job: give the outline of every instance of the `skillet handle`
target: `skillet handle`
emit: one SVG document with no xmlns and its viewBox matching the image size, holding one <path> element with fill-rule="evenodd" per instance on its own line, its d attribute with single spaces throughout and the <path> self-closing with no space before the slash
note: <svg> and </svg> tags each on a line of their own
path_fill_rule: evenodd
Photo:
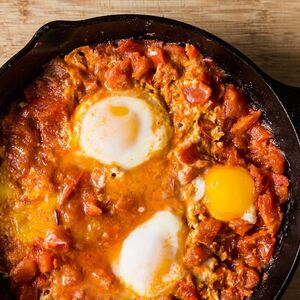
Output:
<svg viewBox="0 0 300 300">
<path fill-rule="evenodd" d="M 273 79 L 269 78 L 268 82 L 274 91 L 276 93 L 287 112 L 290 118 L 297 133 L 298 137 L 299 140 L 300 138 L 300 87 L 296 87 L 287 85 Z"/>
</svg>

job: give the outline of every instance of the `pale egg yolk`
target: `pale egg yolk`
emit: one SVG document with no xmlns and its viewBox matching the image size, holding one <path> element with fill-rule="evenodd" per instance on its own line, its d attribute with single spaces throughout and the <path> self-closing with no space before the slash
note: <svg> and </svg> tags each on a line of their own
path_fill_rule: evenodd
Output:
<svg viewBox="0 0 300 300">
<path fill-rule="evenodd" d="M 116 106 L 110 105 L 107 112 L 106 116 L 101 120 L 99 120 L 99 128 L 102 128 L 102 130 L 98 130 L 98 138 L 106 141 L 109 147 L 118 147 L 123 150 L 129 147 L 135 143 L 139 132 L 140 122 L 137 114 L 129 110 L 129 108 L 125 106 Z"/>
<path fill-rule="evenodd" d="M 215 218 L 224 221 L 229 221 L 237 218 L 241 218 L 253 203 L 255 196 L 255 187 L 254 182 L 248 170 L 242 167 L 236 166 L 216 166 L 209 170 L 205 177 L 205 203 L 210 214 Z"/>
</svg>

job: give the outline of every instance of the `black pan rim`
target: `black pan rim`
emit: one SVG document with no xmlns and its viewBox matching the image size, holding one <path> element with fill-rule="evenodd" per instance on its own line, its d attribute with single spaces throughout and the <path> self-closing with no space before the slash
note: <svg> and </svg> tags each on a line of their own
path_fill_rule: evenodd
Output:
<svg viewBox="0 0 300 300">
<path fill-rule="evenodd" d="M 60 28 L 75 28 L 80 26 L 84 26 L 113 21 L 129 21 L 134 22 L 134 19 L 138 19 L 151 22 L 158 22 L 183 28 L 197 33 L 204 36 L 208 39 L 212 40 L 218 44 L 230 50 L 231 53 L 238 57 L 246 63 L 249 67 L 253 68 L 258 75 L 262 78 L 272 91 L 276 94 L 272 88 L 267 81 L 270 77 L 265 73 L 250 59 L 236 48 L 217 36 L 213 34 L 195 26 L 182 22 L 178 20 L 157 16 L 152 15 L 136 14 L 116 14 L 112 15 L 107 15 L 80 20 L 58 20 L 49 22 L 45 24 L 36 31 L 30 41 L 19 51 L 14 55 L 5 63 L 1 66 L 0 71 L 0 76 L 17 60 L 34 48 L 40 37 L 44 33 L 53 29 Z"/>
<path fill-rule="evenodd" d="M 18 52 L 14 55 L 4 64 L 0 68 L 0 77 L 12 66 L 20 59 L 34 48 L 35 48 L 41 37 L 46 32 L 60 28 L 73 28 L 101 23 L 116 21 L 128 21 L 133 22 L 136 20 L 142 20 L 148 22 L 153 22 L 160 23 L 182 28 L 199 34 L 225 48 L 245 63 L 248 67 L 253 69 L 257 76 L 259 76 L 270 90 L 277 98 L 282 108 L 285 112 L 292 126 L 299 145 L 300 145 L 299 137 L 289 116 L 277 93 L 272 87 L 271 82 L 283 84 L 271 78 L 265 73 L 250 59 L 236 48 L 220 38 L 202 29 L 192 25 L 176 20 L 158 16 L 139 14 L 115 14 L 113 15 L 107 15 L 80 20 L 74 20 L 70 21 L 62 20 L 53 21 L 45 24 L 36 31 L 30 41 Z M 274 298 L 279 300 L 286 290 L 296 270 L 300 260 L 300 238 L 299 236 L 297 251 L 295 255 L 291 266 L 285 280 L 278 289 L 278 291 Z M 288 87 L 290 86 L 286 85 L 284 86 Z"/>
</svg>

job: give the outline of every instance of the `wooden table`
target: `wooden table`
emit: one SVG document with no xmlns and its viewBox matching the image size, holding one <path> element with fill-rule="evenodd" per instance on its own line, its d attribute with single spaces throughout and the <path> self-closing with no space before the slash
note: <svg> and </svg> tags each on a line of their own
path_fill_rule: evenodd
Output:
<svg viewBox="0 0 300 300">
<path fill-rule="evenodd" d="M 0 0 L 0 66 L 24 45 L 38 28 L 47 22 L 58 19 L 73 20 L 88 18 L 108 14 L 129 13 L 152 14 L 177 19 L 200 27 L 219 36 L 239 49 L 259 65 L 262 69 L 275 78 L 285 83 L 300 86 L 300 0 L 248 0 L 244 1 L 232 0 L 146 0 L 129 1 L 125 0 L 110 0 L 106 1 L 94 0 Z M 288 300 L 300 299 L 300 268 L 299 268 L 283 299 Z"/>
</svg>

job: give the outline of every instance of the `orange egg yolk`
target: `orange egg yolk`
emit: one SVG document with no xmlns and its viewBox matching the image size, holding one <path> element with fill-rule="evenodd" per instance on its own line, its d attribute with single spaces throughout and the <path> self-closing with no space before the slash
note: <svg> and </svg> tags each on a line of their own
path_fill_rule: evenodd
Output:
<svg viewBox="0 0 300 300">
<path fill-rule="evenodd" d="M 229 221 L 237 218 L 241 218 L 253 203 L 255 196 L 255 187 L 254 182 L 248 170 L 242 167 L 234 166 L 217 166 L 210 169 L 205 176 L 205 201 L 208 211 L 213 217 L 222 221 Z"/>
</svg>

